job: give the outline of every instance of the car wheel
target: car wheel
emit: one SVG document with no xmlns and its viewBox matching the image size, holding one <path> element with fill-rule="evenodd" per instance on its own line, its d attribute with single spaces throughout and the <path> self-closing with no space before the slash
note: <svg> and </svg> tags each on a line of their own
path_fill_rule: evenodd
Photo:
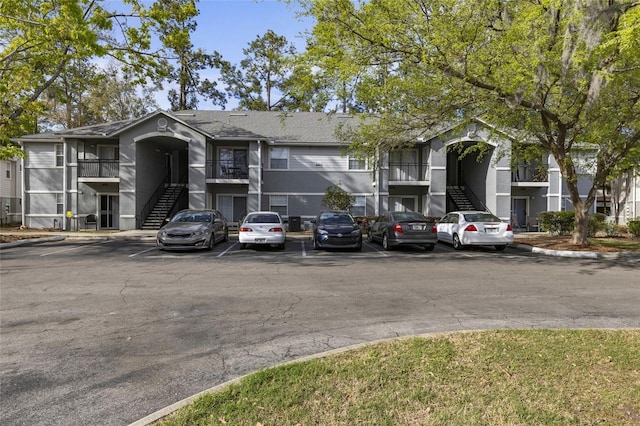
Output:
<svg viewBox="0 0 640 426">
<path fill-rule="evenodd" d="M 224 238 L 223 240 L 224 242 L 228 242 L 229 240 L 229 235 L 228 228 L 225 232 Z"/>
<path fill-rule="evenodd" d="M 504 251 L 506 249 L 506 245 L 496 245 L 495 248 L 498 251 Z"/>
<path fill-rule="evenodd" d="M 425 251 L 433 251 L 435 247 L 435 245 L 425 245 L 424 247 Z"/>
<path fill-rule="evenodd" d="M 460 241 L 458 234 L 454 234 L 452 238 L 452 240 L 453 248 L 457 250 L 461 250 L 464 248 L 461 242 Z"/>
<path fill-rule="evenodd" d="M 285 243 L 281 243 L 283 244 L 280 244 L 276 247 L 280 250 L 285 250 Z"/>
<path fill-rule="evenodd" d="M 247 244 L 245 243 L 240 243 L 240 249 L 243 250 L 247 248 Z"/>
<path fill-rule="evenodd" d="M 371 234 L 370 230 L 367 234 L 367 240 L 369 243 L 373 242 L 372 232 Z"/>
<path fill-rule="evenodd" d="M 157 241 L 156 240 L 156 245 L 158 249 L 159 250 L 164 251 L 164 247 Z"/>
<path fill-rule="evenodd" d="M 319 248 L 315 234 L 312 238 L 313 249 L 316 250 L 320 249 Z"/>
<path fill-rule="evenodd" d="M 384 250 L 391 250 L 391 248 L 389 245 L 388 237 L 386 233 L 384 233 L 382 239 L 382 245 Z"/>
<path fill-rule="evenodd" d="M 213 233 L 210 238 L 207 246 L 207 250 L 212 250 L 215 244 L 215 236 Z"/>
</svg>

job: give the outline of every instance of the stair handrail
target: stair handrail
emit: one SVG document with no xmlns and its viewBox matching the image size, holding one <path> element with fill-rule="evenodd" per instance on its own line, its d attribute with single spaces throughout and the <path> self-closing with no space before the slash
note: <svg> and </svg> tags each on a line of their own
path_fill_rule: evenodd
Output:
<svg viewBox="0 0 640 426">
<path fill-rule="evenodd" d="M 465 194 L 467 196 L 474 206 L 481 206 L 480 210 L 484 210 L 485 211 L 493 214 L 489 208 L 475 195 L 471 189 L 469 189 L 468 185 L 463 185 L 465 186 L 462 186 L 463 191 Z"/>
<path fill-rule="evenodd" d="M 166 185 L 170 180 L 170 175 L 167 173 L 158 186 L 150 197 L 146 203 L 142 208 L 137 216 L 136 228 L 140 228 L 151 212 L 152 209 L 155 205 L 164 191 Z"/>
<path fill-rule="evenodd" d="M 187 177 L 188 175 L 186 171 L 179 180 L 177 185 L 172 189 L 171 195 L 173 196 L 170 198 L 174 200 L 170 208 L 165 216 L 162 220 L 163 224 L 166 218 L 171 217 L 178 211 L 177 206 L 179 206 L 179 202 L 182 198 L 187 188 L 186 181 L 187 183 Z M 177 196 L 173 197 L 177 191 L 178 192 Z"/>
</svg>

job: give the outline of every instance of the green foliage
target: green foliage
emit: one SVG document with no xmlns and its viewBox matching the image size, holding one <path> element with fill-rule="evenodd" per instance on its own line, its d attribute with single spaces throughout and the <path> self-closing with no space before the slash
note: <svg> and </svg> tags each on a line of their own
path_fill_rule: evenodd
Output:
<svg viewBox="0 0 640 426">
<path fill-rule="evenodd" d="M 541 230 L 558 235 L 568 235 L 574 230 L 575 218 L 573 211 L 565 211 L 555 212 L 547 211 L 545 212 L 541 212 L 537 215 L 540 221 Z"/>
<path fill-rule="evenodd" d="M 188 405 L 159 421 L 158 425 L 350 425 L 354 424 L 381 425 L 417 424 L 422 425 L 565 425 L 597 423 L 606 418 L 608 424 L 632 424 L 638 399 L 637 372 L 639 358 L 640 330 L 503 330 L 395 340 L 364 346 L 345 352 L 307 361 L 283 365 L 254 373 L 218 391 L 204 394 Z"/>
<path fill-rule="evenodd" d="M 339 184 L 335 185 L 328 187 L 324 196 L 322 200 L 322 205 L 327 207 L 331 209 L 344 210 L 349 210 L 353 205 L 355 198 L 341 188 Z"/>
<path fill-rule="evenodd" d="M 633 220 L 628 222 L 628 233 L 635 237 L 639 237 L 640 235 L 640 220 Z"/>
<path fill-rule="evenodd" d="M 119 62 L 134 84 L 145 84 L 149 81 L 160 82 L 166 74 L 166 64 L 161 51 L 152 51 L 150 47 L 153 27 L 163 14 L 151 16 L 139 0 L 125 0 L 121 2 L 109 2 L 98 0 L 62 0 L 53 2 L 45 0 L 3 0 L 0 4 L 0 40 L 3 40 L 0 56 L 0 105 L 0 141 L 4 147 L 10 145 L 10 138 L 37 131 L 39 118 L 46 109 L 41 97 L 62 75 L 74 61 L 80 62 L 108 56 Z"/>
<path fill-rule="evenodd" d="M 352 110 L 375 113 L 381 121 L 360 128 L 360 136 L 348 140 L 353 150 L 364 150 L 367 157 L 375 150 L 401 147 L 425 134 L 430 135 L 444 123 L 466 123 L 479 117 L 510 135 L 517 145 L 515 160 L 536 166 L 543 153 L 551 153 L 558 164 L 575 207 L 586 213 L 592 206 L 598 189 L 612 176 L 640 161 L 640 37 L 640 4 L 626 0 L 606 2 L 584 2 L 576 0 L 545 2 L 483 2 L 480 8 L 475 0 L 396 1 L 300 0 L 307 14 L 317 19 L 309 44 L 307 59 L 333 79 L 336 98 L 342 101 L 345 87 Z M 578 176 L 586 171 L 593 175 L 593 186 L 584 196 L 578 189 Z"/>
<path fill-rule="evenodd" d="M 289 96 L 288 92 L 292 89 L 291 79 L 299 77 L 298 72 L 306 70 L 299 66 L 294 68 L 295 48 L 284 36 L 280 36 L 269 29 L 263 36 L 257 38 L 249 44 L 248 48 L 243 49 L 244 57 L 238 66 L 221 59 L 217 62 L 221 72 L 221 80 L 225 83 L 229 96 L 239 100 L 239 109 L 267 111 L 274 110 L 293 110 L 297 108 L 295 99 Z M 298 95 L 308 92 L 308 87 L 299 89 Z"/>
<path fill-rule="evenodd" d="M 598 232 L 605 231 L 606 227 L 606 215 L 602 213 L 595 213 L 589 215 L 588 224 L 588 236 L 592 237 L 596 235 Z"/>
</svg>

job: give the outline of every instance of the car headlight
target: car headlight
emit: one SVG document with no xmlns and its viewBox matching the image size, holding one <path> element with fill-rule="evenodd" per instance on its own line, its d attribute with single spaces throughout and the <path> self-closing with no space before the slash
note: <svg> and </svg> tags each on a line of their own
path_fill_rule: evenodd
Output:
<svg viewBox="0 0 640 426">
<path fill-rule="evenodd" d="M 325 235 L 329 234 L 328 233 L 328 231 L 324 229 L 319 229 L 317 230 L 318 234 Z"/>
<path fill-rule="evenodd" d="M 356 229 L 351 232 L 351 235 L 356 236 L 360 235 L 361 233 L 360 229 Z"/>
<path fill-rule="evenodd" d="M 167 234 L 168 233 L 164 230 L 160 230 L 158 234 L 158 237 L 161 238 L 166 238 Z"/>
</svg>

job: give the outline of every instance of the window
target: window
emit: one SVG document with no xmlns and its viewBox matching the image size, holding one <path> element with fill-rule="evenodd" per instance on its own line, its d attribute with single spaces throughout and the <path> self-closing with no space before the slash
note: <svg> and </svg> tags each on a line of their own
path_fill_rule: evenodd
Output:
<svg viewBox="0 0 640 426">
<path fill-rule="evenodd" d="M 57 193 L 56 196 L 56 213 L 60 215 L 65 213 L 64 212 L 64 194 L 62 193 Z"/>
<path fill-rule="evenodd" d="M 11 178 L 11 163 L 8 161 L 6 161 L 6 178 L 9 179 Z"/>
<path fill-rule="evenodd" d="M 349 162 L 348 166 L 349 170 L 366 170 L 366 161 L 363 159 L 353 157 L 349 157 Z"/>
<path fill-rule="evenodd" d="M 56 144 L 55 147 L 55 158 L 56 164 L 55 162 L 56 167 L 60 167 L 64 166 L 64 149 L 63 151 L 64 146 L 61 144 Z"/>
<path fill-rule="evenodd" d="M 288 215 L 288 201 L 286 195 L 271 195 L 270 200 L 269 207 L 270 211 L 276 212 L 283 216 Z"/>
<path fill-rule="evenodd" d="M 353 215 L 356 216 L 365 216 L 366 214 L 366 197 L 364 196 L 354 196 L 355 200 L 350 210 Z"/>
<path fill-rule="evenodd" d="M 288 167 L 289 148 L 273 147 L 270 150 L 270 169 L 287 169 Z"/>
</svg>

